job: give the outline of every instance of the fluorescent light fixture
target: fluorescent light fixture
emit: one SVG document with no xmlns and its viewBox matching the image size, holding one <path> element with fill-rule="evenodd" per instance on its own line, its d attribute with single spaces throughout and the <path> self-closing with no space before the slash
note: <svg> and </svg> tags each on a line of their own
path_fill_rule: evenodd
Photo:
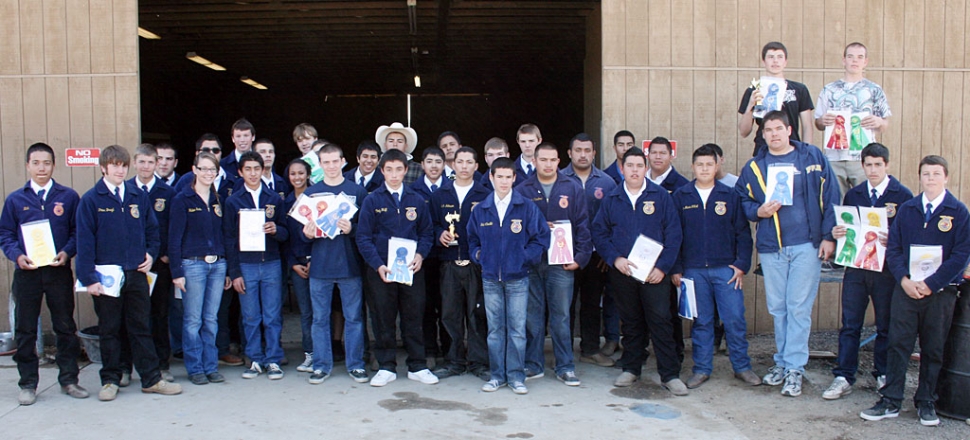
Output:
<svg viewBox="0 0 970 440">
<path fill-rule="evenodd" d="M 148 30 L 141 27 L 138 27 L 138 35 L 143 38 L 151 40 L 158 40 L 162 38 L 158 35 Z"/>
<path fill-rule="evenodd" d="M 257 89 L 262 90 L 267 90 L 268 88 L 260 83 L 245 76 L 244 76 L 240 78 L 240 81 Z"/>
<path fill-rule="evenodd" d="M 421 86 L 421 79 L 419 75 L 415 75 L 414 78 L 414 84 L 416 88 L 420 88 Z"/>
<path fill-rule="evenodd" d="M 222 71 L 227 70 L 222 66 L 217 64 L 203 57 L 199 56 L 194 52 L 189 52 L 186 54 L 186 58 L 192 61 L 209 68 L 213 70 Z"/>
</svg>

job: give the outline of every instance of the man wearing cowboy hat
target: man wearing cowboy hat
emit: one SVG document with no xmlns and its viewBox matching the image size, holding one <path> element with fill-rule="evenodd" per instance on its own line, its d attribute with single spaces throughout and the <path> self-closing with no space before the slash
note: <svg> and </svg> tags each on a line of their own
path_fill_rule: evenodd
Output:
<svg viewBox="0 0 970 440">
<path fill-rule="evenodd" d="M 418 138 L 415 130 L 410 127 L 404 127 L 400 122 L 394 122 L 389 126 L 383 125 L 378 128 L 375 135 L 375 141 L 382 146 L 382 152 L 385 153 L 391 149 L 400 150 L 406 154 L 408 161 L 407 172 L 403 181 L 404 185 L 409 186 L 422 177 L 424 173 L 420 163 L 413 161 L 413 157 L 411 153 L 415 150 Z"/>
</svg>

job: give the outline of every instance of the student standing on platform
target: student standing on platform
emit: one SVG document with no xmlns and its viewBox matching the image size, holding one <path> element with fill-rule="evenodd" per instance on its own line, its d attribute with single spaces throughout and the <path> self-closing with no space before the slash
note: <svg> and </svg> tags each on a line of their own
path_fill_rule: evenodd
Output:
<svg viewBox="0 0 970 440">
<path fill-rule="evenodd" d="M 122 374 L 120 332 L 124 325 L 130 342 L 133 363 L 141 378 L 142 392 L 169 395 L 182 393 L 180 385 L 161 380 L 150 328 L 151 299 L 146 273 L 150 270 L 160 248 L 158 224 L 147 194 L 135 185 L 125 182 L 130 162 L 129 153 L 122 147 L 113 144 L 102 151 L 99 160 L 103 178 L 81 198 L 77 213 L 78 258 L 76 264 L 78 279 L 93 298 L 100 334 L 100 347 L 102 359 L 100 401 L 110 401 L 116 399 Z M 119 266 L 124 275 L 121 280 L 97 273 L 96 266 Z M 116 283 L 121 283 L 119 297 L 109 296 L 104 293 Z"/>
<path fill-rule="evenodd" d="M 879 390 L 882 397 L 876 405 L 860 414 L 863 419 L 874 421 L 898 416 L 904 395 L 907 380 L 906 375 L 914 345 L 918 338 L 920 349 L 919 379 L 914 399 L 920 423 L 926 427 L 940 424 L 935 408 L 939 375 L 942 366 L 944 345 L 949 333 L 959 292 L 957 286 L 964 282 L 963 275 L 970 253 L 970 216 L 965 205 L 947 190 L 948 177 L 948 163 L 943 157 L 932 155 L 923 158 L 919 165 L 921 194 L 900 206 L 890 230 L 886 252 L 886 264 L 897 281 L 892 296 L 886 385 Z M 936 255 L 939 265 L 934 272 L 921 281 L 917 281 L 912 266 L 915 260 L 923 259 L 918 246 L 938 246 Z"/>
<path fill-rule="evenodd" d="M 79 399 L 88 397 L 88 392 L 78 384 L 79 367 L 76 360 L 80 352 L 79 341 L 75 335 L 73 277 L 70 261 L 77 252 L 75 213 L 80 198 L 75 191 L 54 181 L 52 177 L 55 166 L 55 156 L 52 148 L 42 142 L 29 146 L 26 155 L 26 168 L 29 179 L 26 185 L 12 192 L 6 199 L 0 219 L 0 246 L 7 258 L 16 264 L 11 291 L 16 304 L 15 315 L 16 353 L 14 357 L 20 377 L 18 384 L 20 388 L 18 400 L 21 405 L 32 405 L 36 400 L 36 390 L 39 382 L 38 355 L 36 350 L 37 324 L 45 297 L 56 339 L 56 362 L 59 369 L 58 382 L 63 393 Z M 34 261 L 28 256 L 21 230 L 21 225 L 47 219 L 52 234 L 55 254 L 49 254 L 50 261 Z"/>
<path fill-rule="evenodd" d="M 282 379 L 284 374 L 278 365 L 284 355 L 280 342 L 282 324 L 281 305 L 281 268 L 279 244 L 286 241 L 289 233 L 282 221 L 283 211 L 283 201 L 276 192 L 269 191 L 262 182 L 263 162 L 261 156 L 254 152 L 246 152 L 240 158 L 239 167 L 244 183 L 244 189 L 238 191 L 226 201 L 224 228 L 228 263 L 227 270 L 234 289 L 238 292 L 246 344 L 245 354 L 251 361 L 251 366 L 241 374 L 244 379 L 253 379 L 266 370 L 268 378 L 272 380 Z M 262 229 L 265 242 L 265 251 L 240 251 L 241 213 L 242 209 L 257 209 L 263 211 L 265 222 Z"/>
<path fill-rule="evenodd" d="M 515 394 L 526 394 L 525 375 L 526 327 L 528 307 L 530 268 L 544 259 L 551 232 L 538 207 L 512 189 L 515 179 L 515 162 L 508 158 L 496 158 L 490 168 L 491 181 L 496 190 L 473 209 L 468 225 L 469 254 L 473 262 L 481 266 L 484 296 L 488 325 L 487 341 L 491 374 L 491 379 L 481 387 L 484 392 L 494 392 L 507 384 Z"/>
</svg>

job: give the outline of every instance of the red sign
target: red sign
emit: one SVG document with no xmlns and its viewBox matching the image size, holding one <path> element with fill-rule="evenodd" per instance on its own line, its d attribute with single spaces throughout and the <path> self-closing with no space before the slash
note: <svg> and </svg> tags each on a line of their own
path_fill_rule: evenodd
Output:
<svg viewBox="0 0 970 440">
<path fill-rule="evenodd" d="M 100 148 L 70 148 L 65 150 L 66 158 L 66 165 L 71 167 L 99 166 Z"/>
<path fill-rule="evenodd" d="M 669 140 L 671 148 L 671 154 L 672 158 L 677 158 L 677 147 L 678 141 L 674 140 Z M 649 148 L 652 141 L 650 140 L 643 140 L 642 145 L 642 149 L 646 155 L 649 153 Z"/>
</svg>

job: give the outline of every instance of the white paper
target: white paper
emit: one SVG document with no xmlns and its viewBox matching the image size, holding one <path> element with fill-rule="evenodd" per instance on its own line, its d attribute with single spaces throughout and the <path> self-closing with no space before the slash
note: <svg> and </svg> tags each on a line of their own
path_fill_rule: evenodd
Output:
<svg viewBox="0 0 970 440">
<path fill-rule="evenodd" d="M 550 236 L 550 241 L 547 253 L 549 265 L 562 265 L 569 264 L 574 262 L 574 252 L 573 254 L 574 245 L 571 225 L 569 221 L 558 221 L 553 223 L 553 225 Z"/>
<path fill-rule="evenodd" d="M 34 266 L 39 267 L 47 266 L 55 261 L 57 253 L 53 239 L 50 223 L 48 219 L 45 219 L 22 224 L 21 231 L 24 242 L 27 257 L 33 262 Z"/>
<path fill-rule="evenodd" d="M 645 282 L 654 267 L 659 256 L 663 249 L 663 244 L 641 234 L 635 241 L 627 259 L 638 267 L 631 268 L 631 276 L 641 282 Z"/>
<path fill-rule="evenodd" d="M 794 178 L 796 170 L 794 166 L 790 164 L 772 164 L 768 166 L 768 173 L 766 187 L 766 191 L 769 196 L 768 201 L 780 201 L 783 206 L 790 206 L 793 202 L 793 192 Z"/>
<path fill-rule="evenodd" d="M 756 118 L 762 118 L 770 111 L 782 110 L 781 109 L 786 94 L 787 84 L 785 80 L 779 78 L 767 76 L 761 76 L 760 81 L 759 90 L 763 98 L 761 104 L 754 107 L 752 115 Z"/>
<path fill-rule="evenodd" d="M 910 248 L 910 279 L 915 282 L 922 281 L 935 273 L 942 264 L 943 252 L 942 246 L 938 245 L 929 246 L 927 245 L 912 245 Z"/>
<path fill-rule="evenodd" d="M 852 114 L 850 110 L 829 110 L 826 114 L 835 116 L 837 121 L 832 125 L 826 126 L 824 133 L 823 145 L 826 150 L 849 150 L 849 124 Z"/>
<path fill-rule="evenodd" d="M 239 211 L 239 250 L 245 252 L 264 252 L 266 248 L 265 240 L 266 236 L 263 227 L 266 220 L 264 209 L 243 209 Z"/>
<path fill-rule="evenodd" d="M 149 285 L 149 295 L 151 296 L 154 292 L 154 290 L 156 282 L 158 276 L 157 273 L 155 273 L 150 271 L 146 273 L 146 275 L 147 281 Z"/>
<path fill-rule="evenodd" d="M 879 272 L 883 269 L 885 258 L 885 248 L 879 240 L 880 234 L 888 234 L 888 216 L 885 208 L 856 207 L 852 206 L 834 206 L 837 224 L 846 227 L 846 235 L 837 240 L 835 263 L 841 265 L 854 268 Z"/>
<path fill-rule="evenodd" d="M 351 220 L 358 209 L 353 200 L 343 192 L 330 198 L 330 202 L 326 209 L 315 221 L 320 232 L 325 236 L 332 239 L 339 235 L 341 232 L 336 223 L 341 219 Z"/>
<path fill-rule="evenodd" d="M 412 285 L 414 272 L 409 267 L 416 253 L 417 242 L 409 239 L 394 237 L 390 237 L 388 244 L 388 256 L 387 261 L 390 272 L 386 277 L 391 281 L 408 285 Z"/>
<path fill-rule="evenodd" d="M 124 282 L 124 272 L 121 266 L 115 265 L 96 265 L 95 268 L 104 291 L 103 295 L 114 297 L 120 297 L 121 288 Z M 77 280 L 75 286 L 75 292 L 87 292 L 87 288 L 81 284 L 80 280 Z"/>
<path fill-rule="evenodd" d="M 679 286 L 678 305 L 678 314 L 680 317 L 692 320 L 698 316 L 694 283 L 692 279 L 681 277 L 681 285 Z"/>
</svg>

